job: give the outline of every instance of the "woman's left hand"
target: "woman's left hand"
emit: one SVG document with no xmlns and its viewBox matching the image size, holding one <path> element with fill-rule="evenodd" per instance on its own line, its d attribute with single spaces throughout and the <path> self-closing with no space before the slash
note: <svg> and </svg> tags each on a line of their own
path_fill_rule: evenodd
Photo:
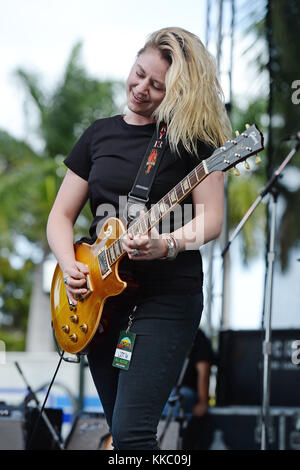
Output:
<svg viewBox="0 0 300 470">
<path fill-rule="evenodd" d="M 127 251 L 129 259 L 138 261 L 147 260 L 151 260 L 164 257 L 167 253 L 168 248 L 167 244 L 167 240 L 160 235 L 155 227 L 148 234 L 142 235 L 136 235 L 134 236 L 128 232 L 126 236 L 122 237 L 123 247 Z"/>
<path fill-rule="evenodd" d="M 203 417 L 208 411 L 208 404 L 206 403 L 198 402 L 193 408 L 193 415 L 199 417 Z"/>
</svg>

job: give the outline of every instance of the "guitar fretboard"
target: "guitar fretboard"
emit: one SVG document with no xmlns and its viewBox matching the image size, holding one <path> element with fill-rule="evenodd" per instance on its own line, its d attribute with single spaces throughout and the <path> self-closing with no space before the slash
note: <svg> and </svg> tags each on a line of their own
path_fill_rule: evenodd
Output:
<svg viewBox="0 0 300 470">
<path fill-rule="evenodd" d="M 201 162 L 171 190 L 146 213 L 138 218 L 137 220 L 130 225 L 127 231 L 123 233 L 121 237 L 114 241 L 107 249 L 107 258 L 110 265 L 111 266 L 121 257 L 126 253 L 122 245 L 122 238 L 129 233 L 134 236 L 138 234 L 146 234 L 169 212 L 187 196 L 207 175 L 204 168 L 203 162 Z"/>
</svg>

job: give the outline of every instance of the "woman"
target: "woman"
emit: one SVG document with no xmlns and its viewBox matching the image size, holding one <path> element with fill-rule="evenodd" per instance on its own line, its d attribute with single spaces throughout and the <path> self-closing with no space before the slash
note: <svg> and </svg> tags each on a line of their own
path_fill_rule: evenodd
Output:
<svg viewBox="0 0 300 470">
<path fill-rule="evenodd" d="M 222 93 L 218 81 L 214 61 L 196 36 L 180 28 L 165 28 L 152 34 L 138 55 L 127 80 L 126 90 L 128 110 L 126 114 L 95 121 L 83 134 L 65 161 L 68 169 L 49 217 L 47 232 L 49 244 L 59 263 L 65 279 L 68 296 L 76 305 L 76 296 L 85 292 L 87 267 L 75 260 L 73 246 L 73 226 L 88 197 L 94 218 L 90 230 L 90 243 L 96 240 L 98 228 L 104 220 L 102 206 L 109 204 L 115 208 L 117 217 L 122 216 L 118 203 L 120 195 L 126 196 L 131 189 L 148 144 L 157 125 L 164 122 L 167 127 L 167 144 L 151 190 L 149 205 L 157 202 L 203 159 L 207 157 L 231 135 L 231 129 L 221 97 Z M 107 333 L 88 355 L 89 366 L 112 434 L 114 449 L 158 449 L 156 434 L 161 413 L 177 378 L 188 350 L 191 346 L 199 324 L 203 305 L 202 284 L 202 265 L 199 246 L 218 237 L 221 231 L 223 212 L 223 175 L 219 172 L 210 174 L 181 204 L 180 222 L 174 217 L 168 230 L 161 226 L 146 235 L 128 236 L 122 242 L 127 255 L 120 264 L 120 273 L 128 274 L 138 286 L 136 294 L 128 301 L 120 301 Z M 136 335 L 131 362 L 128 371 L 113 367 L 112 363 L 120 332 L 127 328 L 130 313 L 134 317 L 129 331 Z"/>
</svg>

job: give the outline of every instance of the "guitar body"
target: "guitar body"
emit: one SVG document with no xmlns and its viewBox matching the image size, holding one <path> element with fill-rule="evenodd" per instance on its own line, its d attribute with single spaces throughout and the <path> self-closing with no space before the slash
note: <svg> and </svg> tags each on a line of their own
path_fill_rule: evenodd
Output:
<svg viewBox="0 0 300 470">
<path fill-rule="evenodd" d="M 95 243 L 91 245 L 85 243 L 74 245 L 76 260 L 81 262 L 87 265 L 89 269 L 88 284 L 88 293 L 80 298 L 75 306 L 70 305 L 66 291 L 62 272 L 58 264 L 57 265 L 53 276 L 51 288 L 51 302 L 52 322 L 57 342 L 63 351 L 74 354 L 85 351 L 99 328 L 104 329 L 100 325 L 105 303 L 109 297 L 118 295 L 127 287 L 127 283 L 120 279 L 118 271 L 119 261 L 109 268 L 109 273 L 104 273 L 102 268 L 101 259 L 99 261 L 99 251 L 105 253 L 107 248 L 126 231 L 120 219 L 114 218 L 110 218 L 105 223 L 102 228 L 101 232 Z"/>
</svg>

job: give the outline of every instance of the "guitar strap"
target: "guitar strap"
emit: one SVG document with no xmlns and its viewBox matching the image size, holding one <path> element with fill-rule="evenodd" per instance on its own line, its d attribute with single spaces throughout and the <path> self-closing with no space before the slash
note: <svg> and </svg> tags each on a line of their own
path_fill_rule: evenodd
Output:
<svg viewBox="0 0 300 470">
<path fill-rule="evenodd" d="M 146 205 L 149 200 L 149 196 L 156 172 L 162 159 L 162 156 L 166 146 L 166 136 L 167 128 L 165 124 L 161 124 L 158 128 L 156 127 L 143 159 L 132 188 L 128 195 L 127 204 L 124 210 L 123 215 L 125 219 L 128 223 L 132 222 L 135 218 L 139 216 L 142 210 L 147 210 Z"/>
</svg>

